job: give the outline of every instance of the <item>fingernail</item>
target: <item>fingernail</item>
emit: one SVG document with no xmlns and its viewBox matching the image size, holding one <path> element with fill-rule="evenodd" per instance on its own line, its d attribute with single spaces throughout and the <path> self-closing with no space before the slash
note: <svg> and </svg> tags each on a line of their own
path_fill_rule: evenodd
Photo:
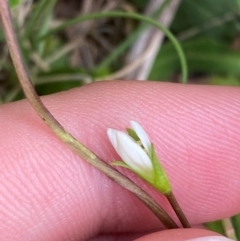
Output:
<svg viewBox="0 0 240 241">
<path fill-rule="evenodd" d="M 204 237 L 192 239 L 185 240 L 188 241 L 231 241 L 233 240 L 225 237 L 219 236 L 207 236 L 209 237 Z"/>
</svg>

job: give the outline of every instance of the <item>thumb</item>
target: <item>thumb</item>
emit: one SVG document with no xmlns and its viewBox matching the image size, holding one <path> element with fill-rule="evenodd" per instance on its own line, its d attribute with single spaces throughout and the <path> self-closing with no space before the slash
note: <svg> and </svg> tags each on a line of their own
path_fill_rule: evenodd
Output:
<svg viewBox="0 0 240 241">
<path fill-rule="evenodd" d="M 197 229 L 194 228 L 190 229 L 177 229 L 167 230 L 150 234 L 151 235 L 147 235 L 135 240 L 136 241 L 157 241 L 161 240 L 168 241 L 230 241 L 232 240 L 225 237 L 224 237 L 217 233 L 208 230 L 202 229 Z"/>
</svg>

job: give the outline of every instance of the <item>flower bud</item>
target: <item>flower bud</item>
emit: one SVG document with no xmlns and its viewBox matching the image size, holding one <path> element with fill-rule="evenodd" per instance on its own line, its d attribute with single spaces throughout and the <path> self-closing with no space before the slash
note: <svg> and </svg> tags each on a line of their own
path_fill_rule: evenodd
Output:
<svg viewBox="0 0 240 241">
<path fill-rule="evenodd" d="M 112 129 L 109 128 L 107 132 L 109 138 L 113 146 L 118 154 L 122 159 L 130 168 L 138 173 L 142 176 L 146 176 L 147 178 L 148 179 L 153 180 L 153 167 L 150 159 L 146 152 L 135 142 L 133 138 L 132 138 L 124 132 Z"/>
<path fill-rule="evenodd" d="M 141 125 L 134 121 L 130 121 L 132 129 L 127 129 L 129 135 L 127 133 L 109 128 L 107 132 L 109 139 L 119 156 L 121 157 L 122 161 L 116 161 L 111 164 L 115 165 L 122 166 L 131 170 L 137 174 L 148 182 L 164 194 L 171 192 L 171 187 L 166 174 L 163 168 L 160 163 L 155 151 L 154 145 L 150 141 L 147 134 L 141 126 Z"/>
</svg>

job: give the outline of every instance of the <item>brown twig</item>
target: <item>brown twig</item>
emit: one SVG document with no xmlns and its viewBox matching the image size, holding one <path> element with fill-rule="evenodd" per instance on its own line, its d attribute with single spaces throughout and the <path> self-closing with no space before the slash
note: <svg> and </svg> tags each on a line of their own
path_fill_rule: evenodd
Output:
<svg viewBox="0 0 240 241">
<path fill-rule="evenodd" d="M 41 118 L 61 140 L 67 144 L 71 149 L 75 150 L 77 154 L 117 183 L 123 187 L 130 191 L 138 197 L 162 222 L 167 228 L 176 228 L 177 226 L 173 220 L 156 201 L 138 186 L 129 179 L 120 173 L 102 160 L 93 153 L 82 144 L 75 139 L 72 135 L 68 133 L 52 115 L 49 111 L 43 104 L 41 100 L 37 94 L 29 78 L 23 63 L 22 60 L 15 34 L 13 29 L 12 22 L 7 0 L 0 0 L 0 9 L 1 19 L 5 36 L 12 59 L 15 69 L 24 92 L 27 98 L 35 110 Z"/>
</svg>

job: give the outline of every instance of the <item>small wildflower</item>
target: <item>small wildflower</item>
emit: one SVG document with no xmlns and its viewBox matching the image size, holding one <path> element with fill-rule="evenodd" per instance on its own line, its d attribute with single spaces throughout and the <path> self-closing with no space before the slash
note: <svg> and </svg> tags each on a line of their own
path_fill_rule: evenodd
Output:
<svg viewBox="0 0 240 241">
<path fill-rule="evenodd" d="M 171 189 L 167 176 L 156 155 L 153 144 L 151 143 L 147 134 L 141 126 L 140 124 L 134 121 L 130 121 L 131 127 L 133 129 L 127 129 L 128 134 L 124 132 L 109 128 L 107 132 L 110 141 L 118 154 L 122 159 L 122 161 L 113 162 L 112 164 L 124 167 L 130 169 L 148 182 L 163 193 L 168 193 Z"/>
</svg>

